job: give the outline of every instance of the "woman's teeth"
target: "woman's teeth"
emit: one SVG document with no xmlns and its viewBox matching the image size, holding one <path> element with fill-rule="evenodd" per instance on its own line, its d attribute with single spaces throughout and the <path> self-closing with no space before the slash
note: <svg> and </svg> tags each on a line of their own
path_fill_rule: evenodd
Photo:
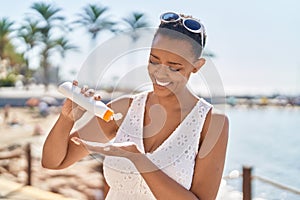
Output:
<svg viewBox="0 0 300 200">
<path fill-rule="evenodd" d="M 161 82 L 157 80 L 156 79 L 156 83 L 159 85 L 164 87 L 170 84 L 170 82 Z"/>
</svg>

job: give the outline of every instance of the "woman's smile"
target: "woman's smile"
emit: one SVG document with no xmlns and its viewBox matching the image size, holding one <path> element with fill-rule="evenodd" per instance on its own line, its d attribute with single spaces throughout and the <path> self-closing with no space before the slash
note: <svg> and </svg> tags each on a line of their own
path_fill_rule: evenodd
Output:
<svg viewBox="0 0 300 200">
<path fill-rule="evenodd" d="M 157 85 L 165 87 L 169 85 L 170 84 L 172 83 L 170 82 L 164 81 L 160 81 L 156 79 L 155 80 Z"/>
</svg>

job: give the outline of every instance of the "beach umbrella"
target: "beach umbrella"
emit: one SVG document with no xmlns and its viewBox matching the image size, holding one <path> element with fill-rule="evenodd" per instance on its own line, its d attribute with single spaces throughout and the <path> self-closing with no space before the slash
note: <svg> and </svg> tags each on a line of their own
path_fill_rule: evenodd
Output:
<svg viewBox="0 0 300 200">
<path fill-rule="evenodd" d="M 37 105 L 41 102 L 40 101 L 38 98 L 32 97 L 28 99 L 25 103 L 25 105 L 32 107 L 39 106 Z"/>
</svg>

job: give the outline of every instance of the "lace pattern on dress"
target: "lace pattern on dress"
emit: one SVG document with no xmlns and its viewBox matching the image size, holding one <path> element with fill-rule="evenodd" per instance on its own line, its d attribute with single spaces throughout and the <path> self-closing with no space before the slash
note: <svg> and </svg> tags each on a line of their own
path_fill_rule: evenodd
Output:
<svg viewBox="0 0 300 200">
<path fill-rule="evenodd" d="M 200 136 L 205 119 L 208 112 L 212 107 L 212 105 L 206 102 L 204 99 L 200 98 L 195 106 L 192 110 L 178 126 L 174 131 L 154 152 L 146 153 L 146 156 L 159 168 L 165 173 L 187 189 L 190 189 L 192 181 L 196 156 L 198 152 Z M 151 198 L 155 199 L 148 186 L 131 161 L 125 158 L 106 156 L 104 162 L 104 176 L 111 189 L 109 193 L 118 191 L 132 195 L 145 195 Z M 124 120 L 119 129 L 114 142 L 121 142 L 130 141 L 135 142 L 140 150 L 144 153 L 143 136 L 143 124 L 145 105 L 148 93 L 144 93 L 134 96 L 132 103 Z"/>
</svg>

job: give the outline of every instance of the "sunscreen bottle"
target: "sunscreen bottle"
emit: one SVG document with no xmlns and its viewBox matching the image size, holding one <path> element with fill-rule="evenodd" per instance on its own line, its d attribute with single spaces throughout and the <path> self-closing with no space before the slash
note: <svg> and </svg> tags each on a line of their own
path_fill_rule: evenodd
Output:
<svg viewBox="0 0 300 200">
<path fill-rule="evenodd" d="M 119 118 L 121 114 L 119 113 L 114 115 L 114 111 L 103 103 L 103 102 L 99 100 L 95 100 L 94 97 L 88 97 L 84 96 L 81 92 L 81 88 L 75 85 L 70 82 L 65 82 L 58 86 L 58 91 L 71 100 L 85 109 L 89 112 L 94 113 L 94 114 L 107 122 L 113 119 L 117 120 L 119 120 L 115 118 Z"/>
</svg>

